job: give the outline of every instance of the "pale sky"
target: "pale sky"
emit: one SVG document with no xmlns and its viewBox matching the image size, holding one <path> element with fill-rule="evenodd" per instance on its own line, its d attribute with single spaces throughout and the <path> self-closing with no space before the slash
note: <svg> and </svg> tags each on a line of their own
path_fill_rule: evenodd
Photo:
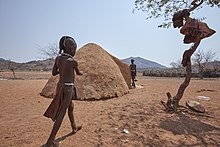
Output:
<svg viewBox="0 0 220 147">
<path fill-rule="evenodd" d="M 191 44 L 185 45 L 183 43 L 183 35 L 179 33 L 179 29 L 170 28 L 168 29 L 163 29 L 156 27 L 163 21 L 160 19 L 152 19 L 146 20 L 146 14 L 140 11 L 136 11 L 133 14 L 132 11 L 135 6 L 134 1 L 120 0 L 61 0 L 0 0 L 0 58 L 9 59 L 18 62 L 25 62 L 33 60 L 39 60 L 39 50 L 37 46 L 46 47 L 51 43 L 58 43 L 61 36 L 66 35 L 72 36 L 76 41 L 79 48 L 88 43 L 96 43 L 113 55 L 121 59 L 123 59 L 131 56 L 136 57 L 138 56 L 150 60 L 157 62 L 168 67 L 171 62 L 181 59 L 183 51 L 189 48 Z M 205 7 L 202 9 L 193 13 L 190 17 L 208 17 L 204 22 L 217 32 L 212 36 L 203 40 L 198 48 L 204 51 L 212 50 L 217 53 L 217 59 L 220 60 L 220 34 L 220 8 L 215 8 Z"/>
</svg>

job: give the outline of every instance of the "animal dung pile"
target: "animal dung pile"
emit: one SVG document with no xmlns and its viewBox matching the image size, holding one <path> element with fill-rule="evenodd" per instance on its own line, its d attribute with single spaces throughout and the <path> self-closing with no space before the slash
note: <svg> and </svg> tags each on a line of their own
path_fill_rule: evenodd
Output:
<svg viewBox="0 0 220 147">
<path fill-rule="evenodd" d="M 79 70 L 83 72 L 83 75 L 81 76 L 76 75 L 75 81 L 74 83 L 77 90 L 78 100 L 100 100 L 112 98 L 121 96 L 128 93 L 131 86 L 131 80 L 130 82 L 131 77 L 130 73 L 129 66 L 117 58 L 111 55 L 101 47 L 93 43 L 89 43 L 84 46 L 78 50 L 74 58 L 78 63 Z M 42 90 L 41 95 L 46 97 L 53 98 L 55 94 L 56 89 L 56 85 L 59 79 L 59 75 L 55 76 L 51 76 L 50 78 Z"/>
</svg>

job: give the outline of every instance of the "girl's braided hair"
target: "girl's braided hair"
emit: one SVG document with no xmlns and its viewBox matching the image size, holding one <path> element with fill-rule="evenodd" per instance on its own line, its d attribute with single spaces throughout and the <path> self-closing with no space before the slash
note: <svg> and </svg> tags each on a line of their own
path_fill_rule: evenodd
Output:
<svg viewBox="0 0 220 147">
<path fill-rule="evenodd" d="M 62 36 L 60 39 L 59 43 L 59 47 L 60 51 L 59 49 L 59 54 L 61 54 L 63 49 L 64 52 L 66 48 L 65 45 L 65 41 L 66 39 L 70 39 L 74 42 L 75 46 L 76 49 L 77 47 L 77 45 L 75 41 L 72 37 L 68 36 Z"/>
</svg>

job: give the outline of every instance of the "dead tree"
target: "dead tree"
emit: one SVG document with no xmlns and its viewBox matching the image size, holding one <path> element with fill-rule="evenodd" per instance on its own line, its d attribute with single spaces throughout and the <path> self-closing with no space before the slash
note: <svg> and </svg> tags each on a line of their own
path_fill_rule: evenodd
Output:
<svg viewBox="0 0 220 147">
<path fill-rule="evenodd" d="M 189 16 L 191 11 L 195 10 L 198 7 L 203 3 L 203 0 L 195 0 L 191 3 L 192 7 L 191 8 L 183 10 L 177 13 L 176 14 L 176 18 L 173 19 L 174 25 L 174 27 L 178 27 L 178 28 L 182 27 L 180 31 L 181 33 L 185 35 L 184 42 L 184 43 L 188 44 L 189 43 L 193 43 L 193 44 L 190 49 L 184 51 L 182 59 L 182 64 L 185 68 L 186 66 L 186 73 L 184 81 L 180 86 L 178 90 L 176 95 L 173 98 L 169 92 L 167 94 L 168 99 L 166 103 L 162 101 L 161 100 L 162 104 L 166 107 L 166 110 L 176 112 L 179 106 L 179 102 L 181 99 L 183 95 L 185 90 L 189 84 L 191 79 L 192 72 L 191 65 L 191 57 L 196 50 L 200 43 L 202 38 L 208 37 L 215 33 L 215 31 L 209 28 L 205 23 L 201 24 L 201 25 L 205 25 L 204 24 L 207 26 L 207 29 L 211 30 L 210 34 L 207 36 L 203 36 L 205 35 L 201 34 L 201 30 L 196 30 L 196 29 L 192 31 L 192 29 L 190 30 L 187 28 L 188 22 L 192 23 L 192 21 L 195 21 L 195 25 L 197 23 L 195 19 L 191 19 Z M 185 19 L 185 23 L 183 26 L 183 21 L 181 21 L 181 19 Z"/>
<path fill-rule="evenodd" d="M 201 40 L 199 38 L 190 49 L 185 51 L 183 55 L 183 59 L 182 62 L 183 66 L 186 66 L 186 73 L 184 81 L 180 86 L 178 90 L 176 95 L 172 98 L 172 102 L 168 107 L 173 109 L 174 112 L 177 112 L 177 108 L 179 107 L 179 102 L 183 95 L 185 90 L 189 84 L 191 79 L 192 72 L 191 65 L 191 57 L 192 55 L 195 51 L 199 45 Z M 170 94 L 167 94 L 169 100 L 170 98 L 171 100 L 172 95 L 168 92 Z"/>
<path fill-rule="evenodd" d="M 15 71 L 13 63 L 11 60 L 8 60 L 8 69 L 12 71 L 13 75 L 13 79 L 16 79 Z"/>
<path fill-rule="evenodd" d="M 193 57 L 194 62 L 198 69 L 200 79 L 203 79 L 204 70 L 207 68 L 208 64 L 208 63 L 212 61 L 216 54 L 216 53 L 211 50 L 210 50 L 206 52 L 202 52 L 204 51 L 201 50 L 197 51 L 194 55 L 194 59 Z"/>
<path fill-rule="evenodd" d="M 59 55 L 58 50 L 59 52 L 59 48 L 56 43 L 49 43 L 49 46 L 45 47 L 41 47 L 39 44 L 37 47 L 38 49 L 40 54 L 41 54 L 42 57 L 40 58 L 47 59 L 52 59 L 53 60 Z"/>
</svg>

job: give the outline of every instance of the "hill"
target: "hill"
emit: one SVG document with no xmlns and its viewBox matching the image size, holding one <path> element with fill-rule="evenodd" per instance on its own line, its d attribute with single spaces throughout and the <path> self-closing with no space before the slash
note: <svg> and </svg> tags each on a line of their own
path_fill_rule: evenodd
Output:
<svg viewBox="0 0 220 147">
<path fill-rule="evenodd" d="M 10 61 L 13 68 L 18 71 L 47 71 L 52 70 L 52 65 L 53 67 L 54 60 L 50 59 L 45 59 L 47 60 L 36 60 L 23 63 L 19 63 L 12 61 Z M 129 65 L 130 65 L 131 58 L 135 60 L 135 64 L 137 65 L 137 69 L 155 68 L 160 68 L 162 69 L 167 67 L 156 62 L 144 59 L 145 58 L 137 57 L 128 57 L 130 58 L 123 59 L 121 60 L 125 63 Z M 0 70 L 3 71 L 8 70 L 9 61 L 2 58 L 0 58 Z"/>
<path fill-rule="evenodd" d="M 10 69 L 8 69 L 9 67 L 9 63 L 10 65 L 14 70 L 21 71 L 47 71 L 52 70 L 52 68 L 54 61 L 53 59 L 40 60 L 36 60 L 23 63 L 19 63 L 12 61 L 6 60 L 2 58 L 0 58 L 0 71 L 6 71 Z"/>
<path fill-rule="evenodd" d="M 128 57 L 130 58 L 126 58 L 122 60 L 124 62 L 128 64 L 132 63 L 131 62 L 131 58 L 132 59 L 136 60 L 134 61 L 137 67 L 137 69 L 153 68 L 165 68 L 167 67 L 156 62 L 152 61 L 139 57 Z"/>
</svg>

